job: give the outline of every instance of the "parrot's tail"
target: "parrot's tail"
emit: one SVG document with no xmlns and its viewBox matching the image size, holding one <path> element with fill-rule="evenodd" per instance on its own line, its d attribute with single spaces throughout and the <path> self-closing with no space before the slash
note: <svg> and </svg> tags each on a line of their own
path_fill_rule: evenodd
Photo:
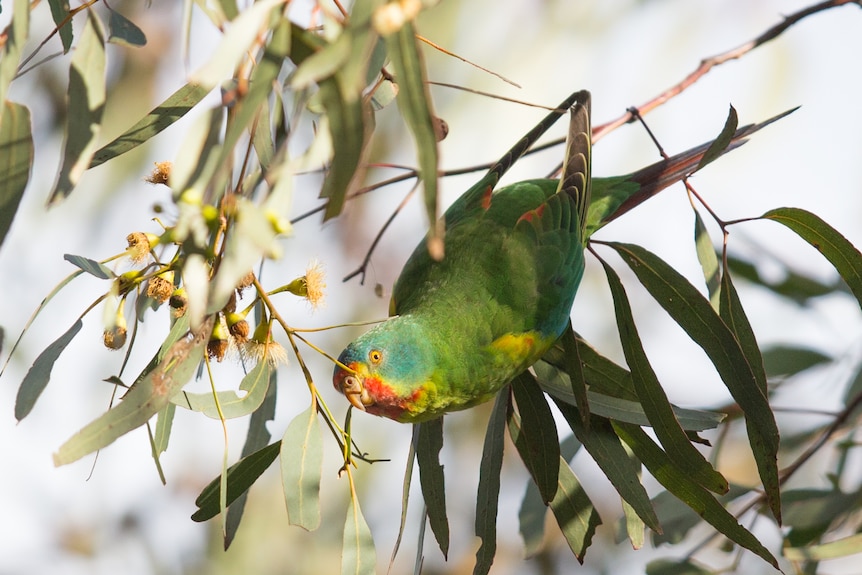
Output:
<svg viewBox="0 0 862 575">
<path fill-rule="evenodd" d="M 702 161 L 714 142 L 708 142 L 641 169 L 628 176 L 627 179 L 640 184 L 640 189 L 626 200 L 612 213 L 602 220 L 603 225 L 617 218 L 650 198 L 669 186 L 693 174 L 716 159 L 744 144 L 750 135 L 795 111 L 796 107 L 758 124 L 747 125 L 737 130 L 726 147 L 701 165 Z"/>
</svg>

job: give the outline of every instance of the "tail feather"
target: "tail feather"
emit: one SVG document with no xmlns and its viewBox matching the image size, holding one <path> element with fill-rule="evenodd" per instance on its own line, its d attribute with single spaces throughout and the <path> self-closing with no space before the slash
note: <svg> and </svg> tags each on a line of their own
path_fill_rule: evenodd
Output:
<svg viewBox="0 0 862 575">
<path fill-rule="evenodd" d="M 641 169 L 629 175 L 627 179 L 640 185 L 638 191 L 621 203 L 617 209 L 602 220 L 600 227 L 624 214 L 669 186 L 697 172 L 707 164 L 701 165 L 702 159 L 713 143 L 708 142 L 701 145 Z M 713 160 L 743 145 L 750 135 L 795 111 L 799 108 L 793 108 L 763 122 L 744 126 L 736 131 L 727 147 L 720 153 Z"/>
<path fill-rule="evenodd" d="M 570 120 L 563 166 L 560 182 L 557 192 L 567 194 L 573 198 L 576 204 L 582 239 L 585 234 L 588 208 L 591 201 L 591 141 L 590 94 L 587 90 L 575 93 L 575 100 L 570 109 Z"/>
</svg>

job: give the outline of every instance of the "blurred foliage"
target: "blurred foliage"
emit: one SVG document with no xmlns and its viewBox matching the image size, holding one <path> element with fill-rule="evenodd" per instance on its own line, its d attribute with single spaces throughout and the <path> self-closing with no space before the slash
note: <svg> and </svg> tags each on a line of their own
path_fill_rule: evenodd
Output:
<svg viewBox="0 0 862 575">
<path fill-rule="evenodd" d="M 158 164 L 149 181 L 170 188 L 176 217 L 153 232 L 129 233 L 127 250 L 99 261 L 70 253 L 65 259 L 78 268 L 53 290 L 29 319 L 21 337 L 61 290 L 84 273 L 102 280 L 103 289 L 70 327 L 36 357 L 20 385 L 14 414 L 19 421 L 27 416 L 52 378 L 53 366 L 90 312 L 102 307 L 105 346 L 153 357 L 139 374 L 105 374 L 114 386 L 113 406 L 70 438 L 53 456 L 63 466 L 101 449 L 135 428 L 147 427 L 158 472 L 177 407 L 215 419 L 249 417 L 249 430 L 240 460 L 229 464 L 198 496 L 195 522 L 221 517 L 220 540 L 227 549 L 240 527 L 248 490 L 278 458 L 289 523 L 311 531 L 342 519 L 321 514 L 321 465 L 326 431 L 342 455 L 347 508 L 343 531 L 341 572 L 372 573 L 385 562 L 361 509 L 354 469 L 374 460 L 356 447 L 349 416 L 342 425 L 319 391 L 300 349 L 306 338 L 280 313 L 276 295 L 288 293 L 318 305 L 323 281 L 315 267 L 283 286 L 265 288 L 258 279 L 264 262 L 281 256 L 280 239 L 293 230 L 289 217 L 296 176 L 314 169 L 323 173 L 318 212 L 335 219 L 351 199 L 392 182 L 365 183 L 376 113 L 394 102 L 416 145 L 417 168 L 401 178 L 421 182 L 428 219 L 438 221 L 438 141 L 446 134 L 433 109 L 416 17 L 435 2 L 356 0 L 347 13 L 338 2 L 317 5 L 303 26 L 289 19 L 286 0 L 261 0 L 242 8 L 233 0 L 188 3 L 225 33 L 207 61 L 166 99 L 123 129 L 107 73 L 106 44 L 135 49 L 149 44 L 143 31 L 116 7 L 98 1 L 74 8 L 62 0 L 47 1 L 68 69 L 67 104 L 53 112 L 66 123 L 62 162 L 48 204 L 58 205 L 75 192 L 83 172 L 132 152 L 194 110 L 177 158 Z M 782 224 L 818 250 L 842 279 L 830 283 L 787 268 L 781 280 L 763 278 L 756 263 L 714 248 L 701 215 L 696 207 L 694 250 L 704 271 L 704 286 L 696 287 L 654 253 L 633 244 L 595 242 L 593 247 L 619 255 L 638 281 L 708 357 L 736 402 L 720 412 L 671 406 L 643 348 L 622 279 L 603 259 L 627 368 L 604 358 L 571 330 L 543 360 L 500 393 L 489 416 L 476 509 L 476 535 L 481 538 L 474 573 L 488 573 L 495 558 L 497 510 L 506 434 L 532 477 L 518 517 L 529 554 L 540 553 L 548 508 L 573 555 L 582 562 L 599 524 L 619 519 L 600 515 L 570 463 L 582 446 L 619 493 L 625 512 L 621 529 L 637 549 L 649 527 L 655 546 L 691 540 L 694 528 L 706 524 L 728 543 L 722 549 L 744 548 L 778 569 L 780 556 L 801 573 L 817 573 L 820 561 L 859 552 L 860 480 L 847 472 L 862 400 L 862 374 L 848 380 L 843 408 L 824 425 L 792 435 L 793 453 L 779 449 L 779 430 L 769 401 L 779 383 L 839 359 L 810 347 L 783 345 L 760 349 L 735 288 L 737 281 L 757 285 L 771 296 L 801 305 L 830 294 L 862 301 L 862 255 L 840 233 L 814 214 L 795 208 L 776 208 L 757 218 Z M 33 3 L 15 0 L 0 62 L 0 243 L 5 238 L 27 186 L 37 146 L 28 105 L 8 100 L 9 85 L 28 68 L 44 43 L 25 56 Z M 442 419 L 419 427 L 405 478 L 404 509 L 416 456 L 429 525 L 445 557 L 449 542 L 446 484 L 439 454 L 446 448 Z M 731 485 L 714 466 L 725 443 L 710 446 L 698 433 L 744 425 L 762 485 Z M 289 354 L 277 340 L 285 338 L 305 374 L 309 404 L 274 441 L 265 426 L 274 416 L 278 370 Z M 827 449 L 839 454 L 830 474 L 832 488 L 782 487 L 816 452 Z M 594 229 L 644 200 L 630 193 L 596 198 L 590 213 Z M 694 150 L 710 162 L 766 123 L 737 130 L 734 112 L 717 140 Z M 216 391 L 214 365 L 230 354 L 241 357 L 248 371 L 236 390 Z M 171 326 L 158 350 L 136 350 L 136 325 L 152 314 Z M 649 574 L 718 573 L 690 559 L 655 561 L 645 568 Z M 742 523 L 756 517 L 782 538 L 782 546 L 771 549 Z M 212 393 L 189 393 L 183 387 L 195 378 L 212 382 Z M 645 469 L 664 489 L 650 497 L 640 476 Z M 442 225 L 434 224 L 428 234 L 428 249 L 439 251 Z M 119 274 L 104 264 L 120 259 L 132 261 L 133 270 Z M 715 220 L 722 230 L 744 223 Z M 102 128 L 112 140 L 97 148 Z M 315 129 L 305 132 L 296 128 L 306 121 Z"/>
</svg>

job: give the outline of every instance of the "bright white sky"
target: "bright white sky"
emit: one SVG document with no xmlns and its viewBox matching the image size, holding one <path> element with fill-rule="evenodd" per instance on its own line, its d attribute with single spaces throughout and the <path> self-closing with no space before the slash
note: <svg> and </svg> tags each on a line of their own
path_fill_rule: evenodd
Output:
<svg viewBox="0 0 862 575">
<path fill-rule="evenodd" d="M 167 573 L 181 573 L 203 552 L 207 528 L 189 521 L 197 491 L 220 470 L 222 439 L 219 423 L 182 413 L 164 462 L 170 482 L 166 488 L 157 481 L 144 432 L 131 433 L 101 454 L 93 479 L 85 482 L 92 460 L 55 470 L 49 456 L 65 440 L 107 406 L 109 386 L 98 381 L 114 373 L 122 356 L 102 350 L 97 313 L 57 364 L 53 381 L 32 414 L 17 427 L 12 412 L 17 385 L 38 352 L 65 330 L 104 286 L 85 279 L 56 301 L 27 338 L 0 386 L 0 456 L 6 472 L 0 475 L 0 504 L 8 527 L 0 542 L 0 573 L 149 573 L 154 556 Z M 694 185 L 725 220 L 758 215 L 777 206 L 797 206 L 816 212 L 858 245 L 862 244 L 862 144 L 860 138 L 862 11 L 850 6 L 815 15 L 741 60 L 717 68 L 684 94 L 645 118 L 670 154 L 715 137 L 723 125 L 729 103 L 736 107 L 742 124 L 759 121 L 796 105 L 802 108 L 697 176 Z M 609 121 L 681 80 L 704 58 L 740 45 L 810 2 L 763 0 L 633 2 L 624 0 L 572 2 L 527 0 L 454 2 L 449 0 L 425 15 L 420 32 L 443 46 L 521 84 L 519 90 L 464 64 L 428 50 L 429 78 L 551 106 L 579 88 L 592 90 L 594 124 Z M 117 188 L 108 169 L 90 175 L 67 203 L 46 213 L 43 206 L 57 169 L 59 142 L 37 132 L 37 163 L 17 220 L 0 253 L 0 277 L 5 279 L 0 311 L 7 350 L 33 308 L 72 268 L 61 259 L 64 252 L 102 258 L 121 250 L 128 231 L 153 231 L 151 204 L 168 201 L 167 191 L 149 187 L 137 177 Z M 300 275 L 313 256 L 325 263 L 329 279 L 328 308 L 313 315 L 303 303 L 284 302 L 294 324 L 311 327 L 386 316 L 387 303 L 372 294 L 375 281 L 388 289 L 424 229 L 418 202 L 405 212 L 380 245 L 366 286 L 339 281 L 359 264 L 371 240 L 402 194 L 383 191 L 321 230 L 317 217 L 296 226 L 296 237 L 285 242 L 286 260 L 270 269 L 273 287 Z M 780 398 L 785 406 L 833 405 L 860 350 L 859 306 L 845 297 L 818 302 L 808 310 L 776 302 L 755 289 L 742 293 L 758 336 L 764 342 L 803 342 L 844 359 L 840 369 L 820 373 Z M 494 160 L 543 115 L 541 111 L 441 88 L 432 88 L 438 114 L 449 123 L 450 135 L 441 145 L 444 169 Z M 727 395 L 703 355 L 637 287 L 620 263 L 647 350 L 673 401 L 685 405 L 718 405 Z M 409 428 L 359 415 L 354 427 L 363 447 L 394 461 L 361 470 L 362 500 L 384 566 L 394 541 Z M 681 187 L 666 192 L 608 227 L 599 238 L 635 242 L 655 251 L 698 283 L 700 273 L 693 249 L 691 211 Z M 286 528 L 279 500 L 277 474 L 269 473 L 269 494 L 260 491 L 257 507 L 273 506 L 279 517 L 245 525 L 250 533 L 236 545 L 248 552 L 255 540 L 265 544 L 270 565 L 308 555 L 322 574 L 339 564 L 323 536 Z M 469 444 L 446 456 L 453 529 L 453 564 L 473 554 L 472 521 L 479 445 Z M 610 356 L 619 358 L 610 299 L 597 262 L 588 260 L 588 272 L 572 312 L 576 328 Z M 733 228 L 730 245 L 743 254 L 760 244 L 797 269 L 830 280 L 832 272 L 815 251 L 773 223 L 754 223 Z M 627 126 L 604 139 L 594 149 L 594 175 L 619 175 L 657 160 L 656 152 L 639 126 Z M 509 452 L 500 519 L 501 543 L 500 573 L 519 572 L 520 545 L 515 520 L 526 474 Z M 278 417 L 269 429 L 278 438 L 292 417 L 307 406 L 307 391 L 293 365 L 280 377 Z M 649 555 L 621 553 L 608 548 L 612 530 L 606 526 L 600 536 L 608 538 L 588 553 L 588 566 L 614 573 L 638 573 Z M 181 38 L 179 14 L 166 0 L 157 0 L 135 20 L 151 38 Z M 341 523 L 345 484 L 335 478 L 338 456 L 332 451 L 325 462 L 325 513 Z M 398 127 L 393 107 L 380 114 L 379 125 L 392 138 L 386 161 L 413 163 L 410 139 L 392 134 Z M 583 458 L 575 460 L 608 525 L 619 507 Z M 172 158 L 181 144 L 182 125 L 160 138 L 141 167 L 141 178 L 153 161 Z M 507 181 L 544 175 L 559 159 L 553 153 L 518 164 Z M 39 128 L 38 110 L 48 102 L 26 76 L 11 97 L 31 105 Z M 196 26 L 192 69 L 207 59 L 214 36 L 206 26 Z M 467 412 L 446 424 L 457 434 L 484 427 L 485 416 Z M 163 84 L 153 104 L 180 86 L 184 74 L 179 66 L 160 75 Z M 336 354 L 353 333 L 342 330 L 314 340 Z M 330 365 L 307 354 L 319 386 L 329 390 Z M 37 8 L 33 46 L 47 34 L 47 2 Z M 444 182 L 447 204 L 476 178 L 472 176 Z M 414 509 L 400 568 L 409 569 L 418 510 Z M 295 214 L 317 204 L 315 189 L 297 191 Z M 145 324 L 142 337 L 154 349 L 163 328 L 158 319 Z M 231 427 L 231 456 L 238 454 L 247 424 L 243 421 Z M 89 538 L 92 558 L 69 552 L 73 536 Z M 238 565 L 264 571 L 229 554 L 223 570 Z M 0 26 L 9 21 L 10 2 L 3 0 Z M 342 414 L 345 404 L 332 392 L 330 405 Z M 124 531 L 123 520 L 133 515 L 142 523 Z M 442 565 L 429 539 L 429 564 Z M 228 387 L 239 371 L 227 368 L 223 386 Z M 108 58 L 118 58 L 125 49 L 111 47 Z M 149 359 L 142 352 L 135 362 L 138 369 Z M 169 48 L 179 61 L 179 42 Z"/>
</svg>

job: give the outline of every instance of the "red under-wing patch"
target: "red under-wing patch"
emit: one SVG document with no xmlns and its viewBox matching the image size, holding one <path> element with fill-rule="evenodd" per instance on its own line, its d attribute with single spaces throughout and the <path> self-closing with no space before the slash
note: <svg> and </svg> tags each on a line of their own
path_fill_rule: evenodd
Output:
<svg viewBox="0 0 862 575">
<path fill-rule="evenodd" d="M 488 186 L 485 191 L 482 197 L 481 205 L 484 210 L 488 210 L 490 208 L 492 197 L 492 193 L 493 191 L 491 186 Z"/>
<path fill-rule="evenodd" d="M 532 210 L 525 213 L 519 218 L 518 222 L 523 221 L 531 222 L 535 219 L 540 219 L 545 208 L 546 204 L 541 204 L 538 208 Z"/>
</svg>

